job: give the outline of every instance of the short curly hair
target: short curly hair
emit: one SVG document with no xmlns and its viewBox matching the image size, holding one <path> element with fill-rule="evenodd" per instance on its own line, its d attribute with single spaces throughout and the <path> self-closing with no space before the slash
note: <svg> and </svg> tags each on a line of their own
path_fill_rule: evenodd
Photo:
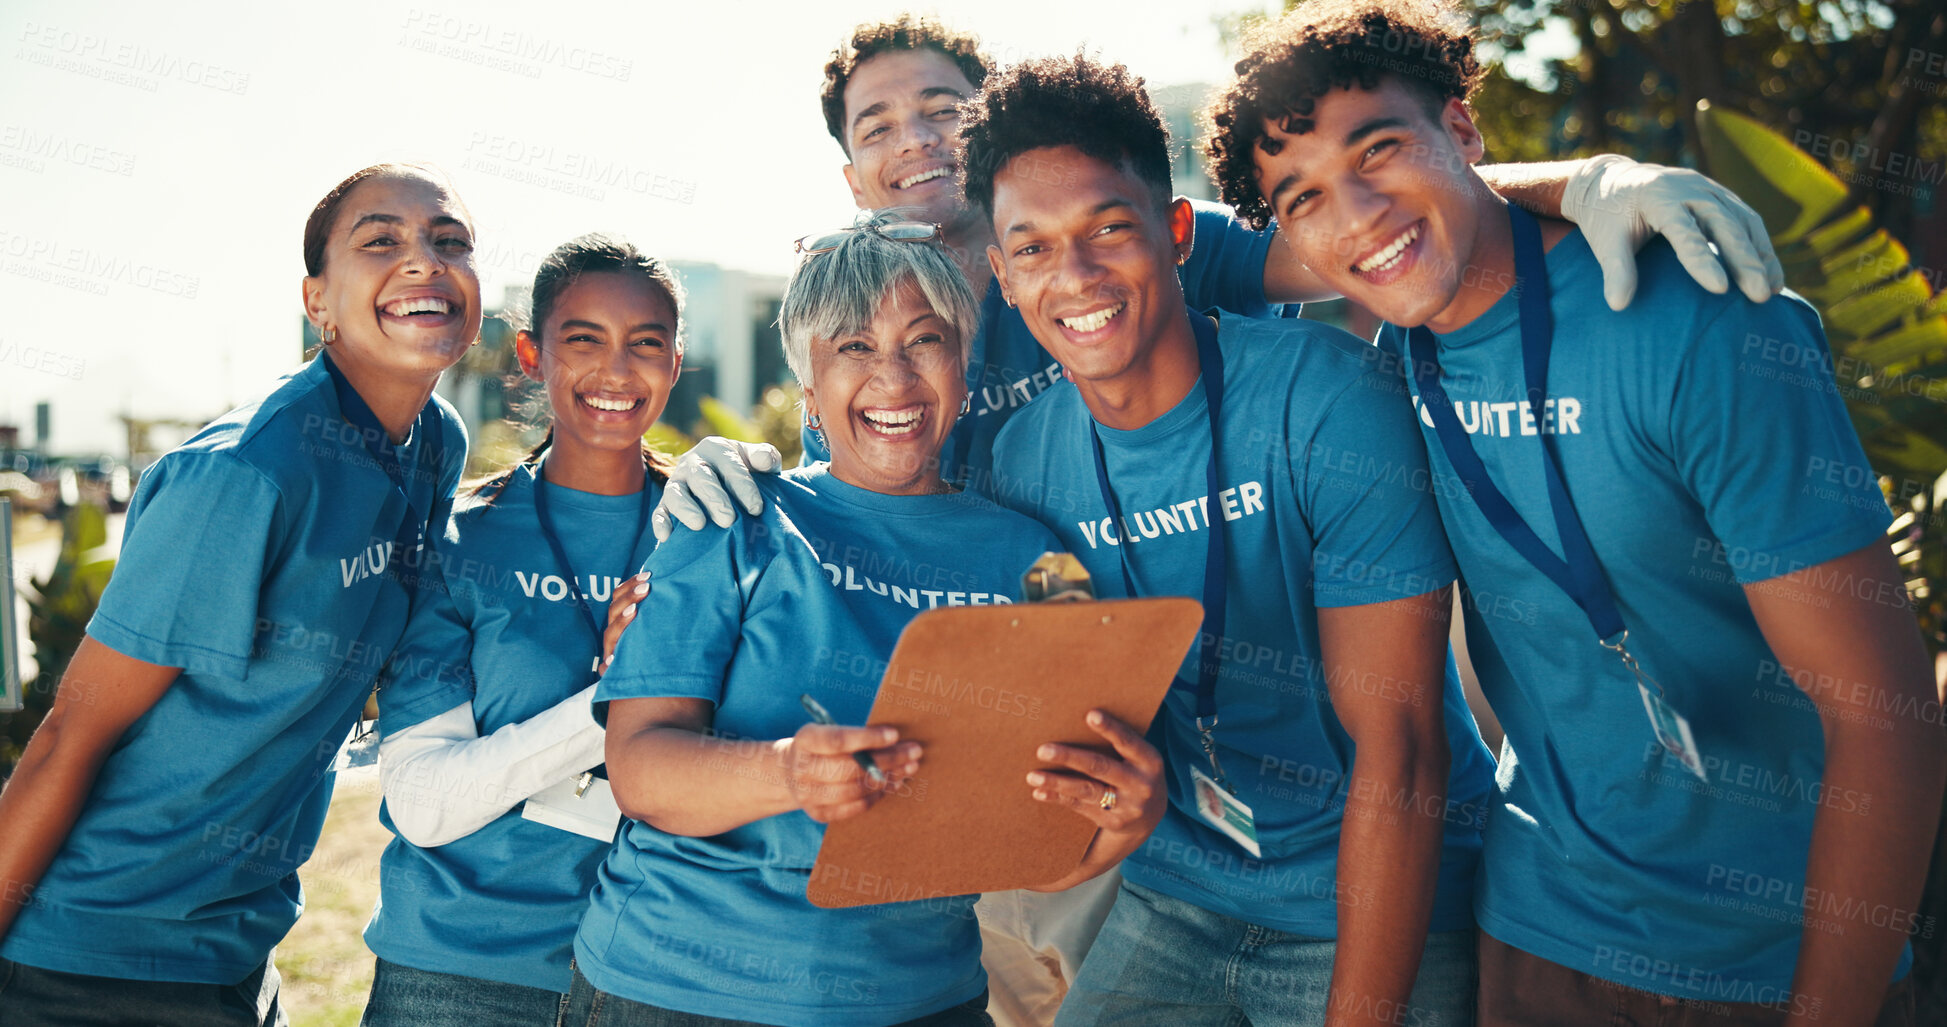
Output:
<svg viewBox="0 0 1947 1027">
<path fill-rule="evenodd" d="M 1154 187 L 1161 203 L 1167 203 L 1171 194 L 1169 135 L 1140 79 L 1121 64 L 1102 64 L 1080 53 L 1072 57 L 1046 57 L 1023 61 L 998 72 L 978 96 L 962 105 L 960 179 L 965 197 L 992 218 L 995 175 L 1014 157 L 1037 148 L 1072 146 L 1089 156 L 1119 165 L 1126 160 L 1136 176 Z"/>
<path fill-rule="evenodd" d="M 977 90 L 991 69 L 991 60 L 982 50 L 977 36 L 952 29 L 941 22 L 907 12 L 890 21 L 863 23 L 855 27 L 849 39 L 834 49 L 824 69 L 821 103 L 828 131 L 850 157 L 845 124 L 845 89 L 859 65 L 883 53 L 931 49 L 948 57 Z"/>
<path fill-rule="evenodd" d="M 1472 32 L 1447 0 L 1308 0 L 1284 16 L 1253 31 L 1246 39 L 1246 56 L 1235 65 L 1237 79 L 1204 113 L 1203 151 L 1209 171 L 1224 199 L 1242 219 L 1261 231 L 1274 216 L 1255 179 L 1254 150 L 1275 153 L 1277 143 L 1266 136 L 1265 122 L 1276 119 L 1287 134 L 1310 133 L 1317 99 L 1339 88 L 1375 89 L 1388 76 L 1422 94 L 1436 111 L 1449 99 L 1470 100 L 1484 76 Z"/>
</svg>

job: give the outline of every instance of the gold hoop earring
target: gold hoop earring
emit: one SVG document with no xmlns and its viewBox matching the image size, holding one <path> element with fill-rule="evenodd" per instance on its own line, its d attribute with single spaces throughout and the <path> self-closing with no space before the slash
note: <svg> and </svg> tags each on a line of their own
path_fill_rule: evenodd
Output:
<svg viewBox="0 0 1947 1027">
<path fill-rule="evenodd" d="M 328 347 L 333 345 L 337 338 L 337 333 L 334 329 L 324 328 L 319 331 L 321 345 Z"/>
<path fill-rule="evenodd" d="M 814 431 L 818 431 L 822 429 L 822 420 L 817 414 L 807 415 L 804 423 L 807 428 Z"/>
</svg>

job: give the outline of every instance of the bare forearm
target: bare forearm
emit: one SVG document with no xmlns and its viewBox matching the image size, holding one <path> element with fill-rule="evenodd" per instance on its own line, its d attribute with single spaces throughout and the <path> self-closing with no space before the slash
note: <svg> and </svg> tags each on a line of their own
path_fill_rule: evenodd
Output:
<svg viewBox="0 0 1947 1027">
<path fill-rule="evenodd" d="M 1497 193 L 1509 201 L 1537 215 L 1560 219 L 1564 189 L 1568 176 L 1580 165 L 1581 161 L 1557 161 L 1553 162 L 1498 164 L 1478 167 L 1481 178 Z"/>
<path fill-rule="evenodd" d="M 1927 723 L 1897 723 L 1892 737 L 1872 726 L 1856 725 L 1828 734 L 1826 764 L 1810 849 L 1803 902 L 1804 924 L 1794 982 L 1793 1022 L 1846 1025 L 1873 1023 L 1907 937 L 1914 925 L 1939 811 L 1944 761 L 1936 729 Z"/>
<path fill-rule="evenodd" d="M 1804 918 L 1790 1023 L 1872 1024 L 1892 973 L 1922 887 L 1938 819 L 1947 758 L 1938 726 L 1908 713 L 1886 720 L 1885 710 L 1923 709 L 1939 693 L 1909 607 L 1865 597 L 1905 596 L 1903 578 L 1886 545 L 1878 542 L 1803 571 L 1744 586 L 1753 613 L 1778 661 L 1817 707 L 1825 740 L 1825 762 L 1807 865 Z"/>
<path fill-rule="evenodd" d="M 58 724 L 47 723 L 33 736 L 4 791 L 0 793 L 0 822 L 8 826 L 0 835 L 0 938 L 4 938 L 21 909 L 28 904 L 45 871 L 66 840 L 80 814 L 107 752 L 79 753 L 73 744 L 63 747 Z"/>
<path fill-rule="evenodd" d="M 1341 830 L 1338 866 L 1339 931 L 1326 1020 L 1328 1026 L 1414 1022 L 1406 1009 L 1429 928 L 1441 856 L 1449 754 L 1443 737 L 1436 737 L 1414 752 L 1381 763 L 1378 753 L 1360 752 L 1356 758 Z"/>
<path fill-rule="evenodd" d="M 789 789 L 780 753 L 784 742 L 728 738 L 675 727 L 651 727 L 625 736 L 610 730 L 606 750 L 608 769 L 618 803 L 625 814 L 671 834 L 701 837 L 713 836 L 755 821 L 799 808 Z"/>
<path fill-rule="evenodd" d="M 151 709 L 180 673 L 179 669 L 146 663 L 123 655 L 89 637 L 83 637 L 63 676 L 53 705 L 31 739 L 11 779 L 0 793 L 0 822 L 8 828 L 0 834 L 0 934 L 3 938 L 72 830 L 83 809 L 102 766 L 118 740 L 136 720 Z"/>
</svg>

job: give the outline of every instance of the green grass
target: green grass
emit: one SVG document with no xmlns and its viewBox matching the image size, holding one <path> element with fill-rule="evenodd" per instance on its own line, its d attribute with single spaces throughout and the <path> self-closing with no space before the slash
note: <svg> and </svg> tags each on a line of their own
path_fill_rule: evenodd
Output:
<svg viewBox="0 0 1947 1027">
<path fill-rule="evenodd" d="M 300 870 L 307 906 L 293 929 L 275 951 L 275 961 L 282 977 L 281 996 L 293 1027 L 354 1027 L 360 1018 L 370 986 L 374 961 L 361 936 L 379 891 L 379 856 L 391 836 L 378 822 L 379 782 L 375 769 L 341 773 L 314 857 Z"/>
</svg>

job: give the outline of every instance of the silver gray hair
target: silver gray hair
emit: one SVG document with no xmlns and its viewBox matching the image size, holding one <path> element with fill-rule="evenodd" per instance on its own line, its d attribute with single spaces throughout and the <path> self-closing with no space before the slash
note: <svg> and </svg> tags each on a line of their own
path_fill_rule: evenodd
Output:
<svg viewBox="0 0 1947 1027">
<path fill-rule="evenodd" d="M 895 287 L 909 282 L 917 288 L 928 306 L 955 329 L 963 369 L 979 322 L 979 307 L 961 270 L 937 241 L 916 242 L 889 240 L 872 229 L 891 223 L 914 219 L 906 210 L 894 208 L 861 213 L 853 228 L 834 250 L 805 256 L 791 274 L 781 305 L 779 323 L 787 364 L 801 385 L 811 385 L 810 347 L 813 339 L 829 340 L 862 332 L 873 321 L 886 297 Z"/>
</svg>

